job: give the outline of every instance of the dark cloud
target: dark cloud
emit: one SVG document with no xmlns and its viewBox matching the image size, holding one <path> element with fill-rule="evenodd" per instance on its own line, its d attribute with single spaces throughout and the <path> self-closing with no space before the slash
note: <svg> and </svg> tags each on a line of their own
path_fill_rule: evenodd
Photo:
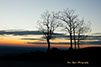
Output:
<svg viewBox="0 0 101 67">
<path fill-rule="evenodd" d="M 0 31 L 0 35 L 5 35 L 3 34 L 12 35 L 43 35 L 41 32 L 37 31 Z"/>
<path fill-rule="evenodd" d="M 29 44 L 46 44 L 48 43 L 36 42 L 26 42 Z M 57 43 L 51 42 L 51 44 L 65 44 L 69 45 L 71 43 L 60 42 L 62 43 Z"/>
<path fill-rule="evenodd" d="M 59 42 L 57 43 L 51 42 L 51 44 L 58 45 L 59 44 L 64 45 L 62 44 L 69 45 L 71 44 L 69 43 L 63 42 Z M 38 42 L 26 42 L 29 44 L 39 44 L 39 45 L 43 44 L 47 44 L 48 43 Z M 79 44 L 82 45 L 86 43 L 82 42 Z M 74 43 L 73 42 L 73 44 L 74 44 Z"/>
<path fill-rule="evenodd" d="M 94 35 L 101 35 L 101 33 L 91 33 Z"/>
<path fill-rule="evenodd" d="M 86 44 L 97 45 L 101 45 L 101 41 L 95 41 L 91 42 L 87 42 Z"/>
<path fill-rule="evenodd" d="M 70 40 L 70 36 L 68 35 L 56 35 L 51 38 L 53 39 L 58 38 L 59 39 L 63 38 L 67 40 Z M 87 36 L 87 38 L 85 40 L 101 40 L 101 36 Z M 45 36 L 43 36 L 42 39 L 45 39 Z M 81 39 L 83 40 L 85 39 Z M 76 37 L 77 39 L 77 36 Z"/>
<path fill-rule="evenodd" d="M 20 40 L 39 40 L 36 38 L 23 38 Z"/>
<path fill-rule="evenodd" d="M 80 45 L 86 45 L 84 44 L 91 45 L 101 45 L 101 41 L 95 41 L 91 42 L 81 42 Z M 47 44 L 48 43 L 38 42 L 26 42 L 29 44 L 39 44 L 39 45 L 43 44 Z M 56 44 L 61 44 L 61 45 L 65 44 L 66 45 L 70 45 L 70 43 L 62 42 L 57 43 L 51 42 L 51 44 L 58 45 Z M 74 44 L 74 43 L 73 42 L 73 44 Z"/>
<path fill-rule="evenodd" d="M 60 39 L 63 38 L 67 40 L 69 40 L 69 35 L 61 34 L 63 35 L 56 35 L 52 36 L 51 40 L 52 39 L 56 39 L 56 38 Z M 45 35 L 44 37 L 43 35 L 42 39 L 46 39 Z"/>
<path fill-rule="evenodd" d="M 21 38 L 21 40 L 38 40 L 43 41 L 45 39 L 33 38 Z"/>
<path fill-rule="evenodd" d="M 3 34 L 12 35 L 43 35 L 43 33 L 39 31 L 0 31 L 0 35 L 5 35 Z M 64 34 L 54 33 L 54 35 L 62 35 Z"/>
<path fill-rule="evenodd" d="M 68 40 L 70 40 L 69 35 L 55 35 L 51 38 L 54 39 L 58 38 L 56 39 L 63 39 L 61 38 Z M 84 40 L 101 40 L 101 36 L 89 36 Z M 43 37 L 39 39 L 40 38 L 23 38 L 20 40 L 42 40 L 46 39 L 44 35 Z"/>
<path fill-rule="evenodd" d="M 86 40 L 101 40 L 101 36 L 88 36 Z"/>
<path fill-rule="evenodd" d="M 14 31 L 10 30 L 2 30 L 1 32 L 0 30 L 0 35 L 5 35 L 3 34 L 12 35 L 43 35 L 43 33 L 39 31 L 27 31 L 19 30 L 21 31 L 15 30 L 16 31 L 12 30 Z M 69 40 L 69 35 L 62 34 L 58 33 L 54 33 L 54 37 L 53 35 L 52 39 L 59 38 L 59 39 L 63 38 L 67 40 Z M 89 36 L 85 39 L 88 40 L 101 40 L 101 36 Z M 45 39 L 44 35 L 41 39 L 37 39 L 29 38 L 22 38 L 22 40 L 40 40 Z M 101 33 L 92 33 L 95 34 L 101 34 Z"/>
</svg>

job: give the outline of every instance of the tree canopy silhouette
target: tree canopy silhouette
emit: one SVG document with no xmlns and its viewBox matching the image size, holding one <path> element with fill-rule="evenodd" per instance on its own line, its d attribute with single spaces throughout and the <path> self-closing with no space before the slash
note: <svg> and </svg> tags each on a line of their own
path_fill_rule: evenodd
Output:
<svg viewBox="0 0 101 67">
<path fill-rule="evenodd" d="M 78 39 L 78 47 L 79 47 L 79 44 L 81 39 L 85 39 L 87 37 L 87 35 L 86 36 L 84 35 L 85 34 L 90 31 L 90 25 L 88 23 L 86 24 L 85 23 L 84 20 L 81 20 L 78 18 L 78 15 L 76 15 L 74 10 L 69 10 L 69 9 L 66 9 L 62 11 L 59 11 L 57 12 L 56 17 L 58 19 L 61 21 L 61 27 L 63 27 L 65 29 L 65 31 L 67 31 L 69 34 L 70 35 L 70 45 L 72 46 L 70 48 L 73 48 L 72 44 L 73 45 L 73 40 L 74 40 L 74 44 L 75 46 L 74 46 L 76 50 L 76 43 L 77 43 L 77 39 Z M 82 34 L 82 37 L 81 37 L 81 34 Z M 78 37 L 78 38 L 77 38 Z"/>
<path fill-rule="evenodd" d="M 48 51 L 50 51 L 50 40 L 53 36 L 54 32 L 59 25 L 59 21 L 55 18 L 55 13 L 53 12 L 49 13 L 51 12 L 48 11 L 44 12 L 41 16 L 41 20 L 38 21 L 39 31 L 41 31 L 44 35 L 47 41 L 48 45 Z"/>
<path fill-rule="evenodd" d="M 91 28 L 90 30 L 90 26 L 91 24 L 89 22 L 85 23 L 84 19 L 80 20 L 82 19 L 79 19 L 77 13 L 76 15 L 74 10 L 64 9 L 66 10 L 56 12 L 55 14 L 55 12 L 51 12 L 51 13 L 48 11 L 44 12 L 41 16 L 41 20 L 37 23 L 40 23 L 38 24 L 39 26 L 39 30 L 44 34 L 48 44 L 48 51 L 50 51 L 50 39 L 52 39 L 54 31 L 59 27 L 61 27 L 66 31 L 69 33 L 70 39 L 70 47 L 72 50 L 73 46 L 73 41 L 74 43 L 75 50 L 77 45 L 75 44 L 78 44 L 78 49 L 79 47 L 80 40 L 85 39 L 86 39 L 87 35 L 84 35 L 89 32 L 90 32 Z"/>
<path fill-rule="evenodd" d="M 60 11 L 56 14 L 58 15 L 56 15 L 57 19 L 61 20 L 61 22 L 63 22 L 61 26 L 64 27 L 65 30 L 69 33 L 70 37 L 70 43 L 71 47 L 70 48 L 74 47 L 72 45 L 73 41 L 72 43 L 73 38 L 72 34 L 73 36 L 73 28 L 74 24 L 77 19 L 78 16 L 74 14 L 74 10 L 65 9 L 67 10 Z"/>
<path fill-rule="evenodd" d="M 87 38 L 89 36 L 85 33 L 91 32 L 91 27 L 90 29 L 91 23 L 89 22 L 85 23 L 84 19 L 78 21 L 79 25 L 76 30 L 77 37 L 78 49 L 81 47 L 79 47 L 80 43 L 80 40 L 83 40 Z"/>
</svg>

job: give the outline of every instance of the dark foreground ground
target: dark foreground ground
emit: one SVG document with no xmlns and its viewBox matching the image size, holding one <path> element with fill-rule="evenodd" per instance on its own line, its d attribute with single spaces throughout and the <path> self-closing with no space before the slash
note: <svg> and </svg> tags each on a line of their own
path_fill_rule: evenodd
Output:
<svg viewBox="0 0 101 67">
<path fill-rule="evenodd" d="M 53 63 L 50 64 L 46 62 L 47 63 L 43 62 L 39 62 L 35 61 L 37 62 L 27 61 L 0 61 L 0 67 L 44 67 L 42 66 L 47 67 L 51 67 L 55 66 L 56 67 L 61 67 L 65 65 L 59 64 L 51 64 Z"/>
<path fill-rule="evenodd" d="M 24 61 L 0 61 L 0 67 L 101 67 L 100 65 L 68 65 L 62 64 L 52 63 L 42 62 L 38 62 Z"/>
<path fill-rule="evenodd" d="M 91 67 L 89 66 L 94 67 L 100 67 L 101 61 L 101 47 L 90 47 L 92 48 L 87 48 L 76 50 L 71 50 L 73 49 L 67 50 L 60 50 L 56 48 L 52 48 L 50 52 L 51 53 L 46 52 L 38 51 L 27 53 L 15 55 L 12 55 L 0 57 L 0 67 L 70 67 L 74 66 L 81 67 L 81 66 L 83 67 L 87 66 L 85 67 Z"/>
</svg>

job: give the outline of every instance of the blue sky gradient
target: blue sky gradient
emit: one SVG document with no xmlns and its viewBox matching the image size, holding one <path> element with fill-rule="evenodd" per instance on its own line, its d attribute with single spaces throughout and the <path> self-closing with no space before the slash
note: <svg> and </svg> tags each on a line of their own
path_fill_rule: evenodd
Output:
<svg viewBox="0 0 101 67">
<path fill-rule="evenodd" d="M 52 11 L 59 11 L 67 8 L 76 10 L 76 14 L 78 14 L 80 18 L 85 18 L 86 21 L 91 21 L 92 25 L 92 33 L 97 33 L 101 32 L 100 30 L 101 28 L 101 18 L 100 20 L 101 16 L 101 0 L 0 0 L 0 24 L 1 22 L 0 26 L 0 30 L 13 29 L 21 29 L 34 30 L 38 29 L 36 28 L 37 26 L 37 20 L 40 19 L 40 15 L 47 10 Z"/>
</svg>

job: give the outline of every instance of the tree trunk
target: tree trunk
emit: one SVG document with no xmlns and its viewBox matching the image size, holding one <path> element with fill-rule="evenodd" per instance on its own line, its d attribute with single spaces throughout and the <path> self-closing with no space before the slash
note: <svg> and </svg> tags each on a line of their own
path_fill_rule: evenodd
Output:
<svg viewBox="0 0 101 67">
<path fill-rule="evenodd" d="M 80 47 L 79 48 L 80 39 L 80 33 L 78 36 L 78 50 Z"/>
<path fill-rule="evenodd" d="M 73 30 L 74 38 L 74 42 L 75 48 L 76 50 L 76 43 L 75 34 L 75 30 Z"/>
<path fill-rule="evenodd" d="M 80 48 L 79 45 L 79 39 L 78 42 L 78 50 Z"/>
<path fill-rule="evenodd" d="M 70 41 L 71 47 L 70 47 L 72 50 L 72 26 L 70 21 Z"/>
<path fill-rule="evenodd" d="M 50 41 L 51 40 L 47 39 L 48 47 L 48 52 L 50 52 Z"/>
<path fill-rule="evenodd" d="M 71 47 L 69 48 L 72 48 L 72 33 L 70 31 L 70 43 Z"/>
</svg>

